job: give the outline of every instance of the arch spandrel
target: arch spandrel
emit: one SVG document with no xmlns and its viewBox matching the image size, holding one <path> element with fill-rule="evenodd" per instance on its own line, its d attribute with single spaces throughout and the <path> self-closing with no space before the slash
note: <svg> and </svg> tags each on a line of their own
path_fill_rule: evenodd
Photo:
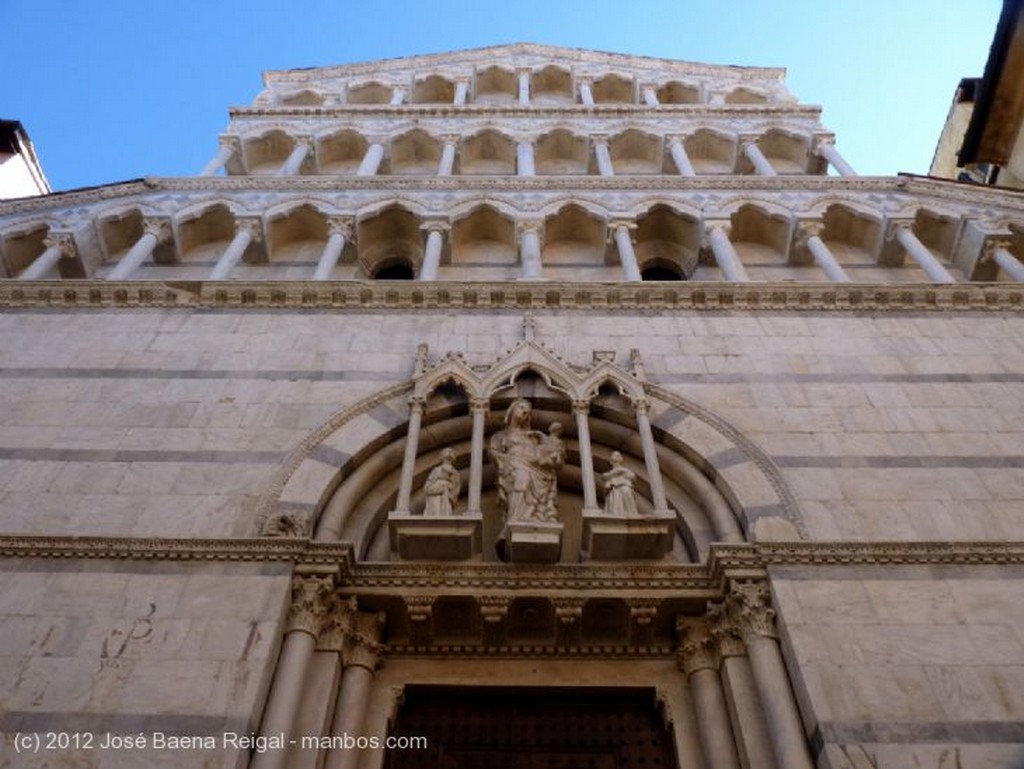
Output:
<svg viewBox="0 0 1024 769">
<path fill-rule="evenodd" d="M 449 447 L 462 476 L 456 514 L 449 522 L 472 527 L 467 501 L 474 403 L 506 404 L 517 397 L 516 381 L 526 370 L 535 374 L 545 396 L 528 389 L 536 400 L 532 429 L 543 431 L 556 421 L 563 424 L 568 459 L 557 480 L 558 494 L 575 505 L 579 516 L 585 497 L 581 441 L 588 441 L 595 471 L 603 475 L 614 463 L 613 452 L 621 452 L 636 475 L 635 490 L 642 515 L 657 515 L 656 492 L 636 415 L 641 412 L 649 419 L 655 442 L 657 476 L 663 485 L 673 534 L 681 544 L 664 557 L 685 562 L 703 562 L 713 542 L 801 539 L 803 527 L 794 497 L 768 456 L 730 424 L 698 405 L 645 381 L 637 354 L 632 373 L 614 363 L 614 354 L 597 353 L 590 367 L 571 365 L 532 339 L 523 340 L 492 366 L 470 364 L 453 352 L 430 364 L 422 346 L 413 379 L 339 412 L 305 440 L 280 470 L 259 504 L 260 533 L 269 536 L 298 531 L 317 539 L 351 541 L 360 559 L 378 559 L 395 509 L 400 476 L 406 471 L 412 496 L 404 521 L 422 521 L 423 485 Z M 483 467 L 482 503 L 485 518 L 495 515 L 495 468 L 488 462 Z M 417 410 L 423 426 L 410 461 L 407 456 L 412 415 Z M 502 427 L 503 413 L 484 411 L 487 440 Z M 457 385 L 457 398 L 430 398 L 447 382 Z M 580 403 L 595 406 L 581 413 L 589 432 L 580 434 Z"/>
</svg>

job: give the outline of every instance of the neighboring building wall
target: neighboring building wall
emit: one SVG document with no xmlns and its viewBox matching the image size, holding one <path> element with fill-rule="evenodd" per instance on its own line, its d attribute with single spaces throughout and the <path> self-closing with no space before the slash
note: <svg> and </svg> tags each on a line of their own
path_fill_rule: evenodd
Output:
<svg viewBox="0 0 1024 769">
<path fill-rule="evenodd" d="M 0 200 L 14 198 L 48 194 L 50 189 L 34 151 L 31 141 L 21 124 L 16 121 L 8 121 L 0 120 Z"/>
</svg>

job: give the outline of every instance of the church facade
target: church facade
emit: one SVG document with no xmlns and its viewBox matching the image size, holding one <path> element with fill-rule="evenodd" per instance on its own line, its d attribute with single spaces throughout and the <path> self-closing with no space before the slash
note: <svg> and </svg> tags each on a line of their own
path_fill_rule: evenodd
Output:
<svg viewBox="0 0 1024 769">
<path fill-rule="evenodd" d="M 922 177 L 858 177 L 814 107 L 797 102 L 779 69 L 728 67 L 524 44 L 333 67 L 269 72 L 252 106 L 233 108 L 212 160 L 196 178 L 153 178 L 0 203 L 0 731 L 0 767 L 113 767 L 678 767 L 682 769 L 1007 768 L 1024 753 L 1024 198 L 1013 192 Z"/>
</svg>

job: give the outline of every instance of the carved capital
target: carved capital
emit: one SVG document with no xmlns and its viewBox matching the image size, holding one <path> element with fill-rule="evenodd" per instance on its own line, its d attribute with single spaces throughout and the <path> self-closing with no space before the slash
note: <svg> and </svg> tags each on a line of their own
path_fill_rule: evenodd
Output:
<svg viewBox="0 0 1024 769">
<path fill-rule="evenodd" d="M 353 597 L 344 599 L 336 595 L 328 604 L 327 613 L 319 634 L 317 645 L 317 650 L 343 652 L 354 627 L 354 618 L 357 612 L 357 599 Z"/>
<path fill-rule="evenodd" d="M 343 653 L 344 666 L 356 665 L 373 671 L 380 662 L 380 658 L 385 648 L 380 642 L 381 635 L 386 619 L 386 614 L 382 612 L 373 613 L 357 612 L 353 614 L 352 628 L 348 636 Z"/>
<path fill-rule="evenodd" d="M 572 401 L 572 410 L 575 415 L 581 414 L 588 415 L 590 408 L 590 401 L 586 399 L 578 399 Z"/>
<path fill-rule="evenodd" d="M 650 405 L 646 398 L 638 398 L 632 401 L 632 405 L 635 413 L 638 417 L 648 417 Z"/>
<path fill-rule="evenodd" d="M 979 262 L 987 262 L 992 260 L 996 251 L 1002 249 L 1012 254 L 1014 242 L 1011 234 L 1007 233 L 1000 233 L 986 236 L 982 248 L 979 258 Z"/>
<path fill-rule="evenodd" d="M 447 220 L 437 219 L 433 219 L 423 222 L 420 226 L 420 230 L 426 233 L 437 232 L 444 234 L 450 230 L 450 224 Z"/>
<path fill-rule="evenodd" d="M 517 229 L 520 236 L 526 232 L 531 231 L 535 231 L 539 234 L 543 231 L 544 225 L 544 219 L 528 218 L 526 219 L 521 219 L 516 222 Z"/>
<path fill-rule="evenodd" d="M 489 398 L 483 397 L 472 397 L 469 399 L 470 411 L 473 412 L 483 412 L 485 413 L 489 410 L 490 402 Z"/>
<path fill-rule="evenodd" d="M 414 414 L 422 414 L 425 408 L 426 398 L 419 396 L 411 396 L 408 400 L 410 408 L 410 412 Z"/>
<path fill-rule="evenodd" d="M 48 249 L 56 247 L 60 250 L 61 258 L 72 258 L 76 255 L 77 250 L 74 238 L 71 233 L 59 232 L 55 232 L 51 231 L 43 240 L 43 245 Z"/>
<path fill-rule="evenodd" d="M 706 617 L 712 636 L 716 643 L 719 654 L 722 658 L 734 656 L 742 656 L 747 652 L 740 632 L 732 623 L 724 604 L 720 603 L 713 603 L 708 606 Z"/>
<path fill-rule="evenodd" d="M 170 220 L 166 218 L 156 217 L 144 217 L 142 223 L 144 234 L 151 234 L 157 239 L 157 243 L 163 243 L 169 241 L 172 233 L 172 229 Z"/>
<path fill-rule="evenodd" d="M 230 149 L 234 154 L 239 155 L 241 154 L 241 142 L 240 137 L 232 135 L 223 135 L 218 137 L 218 147 Z"/>
<path fill-rule="evenodd" d="M 354 233 L 354 223 L 351 218 L 343 217 L 331 217 L 327 219 L 327 230 L 329 235 L 339 234 L 347 241 L 351 241 Z"/>
<path fill-rule="evenodd" d="M 300 630 L 317 637 L 331 600 L 334 594 L 332 577 L 304 576 L 297 576 L 292 579 L 291 589 L 292 599 L 285 625 L 285 633 Z"/>
<path fill-rule="evenodd" d="M 726 606 L 730 619 L 747 643 L 760 638 L 777 638 L 775 626 L 775 611 L 771 606 L 771 598 L 767 585 L 761 582 L 733 582 L 731 591 L 726 598 Z"/>
<path fill-rule="evenodd" d="M 458 146 L 462 138 L 460 134 L 444 134 L 439 137 L 443 145 L 444 144 L 449 144 L 456 147 Z"/>
<path fill-rule="evenodd" d="M 703 618 L 685 617 L 678 617 L 676 621 L 676 630 L 680 640 L 680 644 L 677 655 L 677 663 L 686 675 L 690 676 L 698 670 L 707 669 L 717 670 L 719 663 L 717 647 L 707 623 Z"/>
<path fill-rule="evenodd" d="M 262 240 L 263 234 L 262 221 L 257 217 L 240 217 L 236 219 L 236 232 L 248 231 L 252 242 L 257 243 Z"/>
<path fill-rule="evenodd" d="M 301 146 L 305 148 L 308 154 L 312 154 L 315 149 L 315 138 L 308 135 L 295 136 L 295 147 L 297 148 Z"/>
<path fill-rule="evenodd" d="M 824 222 L 817 220 L 808 220 L 806 221 L 800 221 L 797 226 L 795 233 L 795 243 L 800 248 L 806 248 L 808 239 L 815 236 L 820 237 L 824 229 Z"/>
</svg>

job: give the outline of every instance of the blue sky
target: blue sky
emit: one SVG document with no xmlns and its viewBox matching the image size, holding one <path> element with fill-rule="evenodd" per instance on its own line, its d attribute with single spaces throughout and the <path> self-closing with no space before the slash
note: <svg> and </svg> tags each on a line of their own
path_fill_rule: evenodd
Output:
<svg viewBox="0 0 1024 769">
<path fill-rule="evenodd" d="M 1001 4 L 998 0 L 744 0 L 604 1 L 521 0 L 486 4 L 480 0 L 421 2 L 361 0 L 0 0 L 0 45 L 8 68 L 0 87 L 0 118 L 22 120 L 31 136 L 54 190 L 102 184 L 148 175 L 193 175 L 216 151 L 216 135 L 226 127 L 228 106 L 249 103 L 261 87 L 263 70 L 327 65 L 524 41 L 723 64 L 787 67 L 789 89 L 804 103 L 822 104 L 824 125 L 837 133 L 839 149 L 861 174 L 926 173 L 958 79 L 982 74 Z"/>
</svg>

